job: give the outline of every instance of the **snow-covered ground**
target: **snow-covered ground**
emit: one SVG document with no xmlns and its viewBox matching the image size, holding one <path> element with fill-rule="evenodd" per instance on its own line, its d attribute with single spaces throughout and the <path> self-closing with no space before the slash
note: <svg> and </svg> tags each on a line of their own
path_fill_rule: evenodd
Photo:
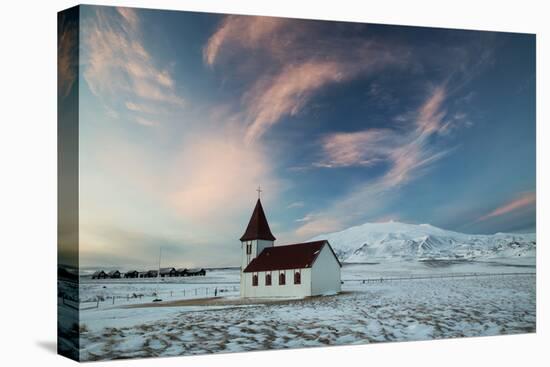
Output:
<svg viewBox="0 0 550 367">
<path fill-rule="evenodd" d="M 92 299 L 100 295 L 106 299 L 97 308 L 85 308 L 80 312 L 81 359 L 86 361 L 120 358 L 185 355 L 218 352 L 231 352 L 270 349 L 396 341 L 534 332 L 536 324 L 535 297 L 535 275 L 507 275 L 401 280 L 362 283 L 363 279 L 448 275 L 534 272 L 534 258 L 524 258 L 520 261 L 515 259 L 492 262 L 395 262 L 347 265 L 342 268 L 343 293 L 339 295 L 261 304 L 207 303 L 173 307 L 150 307 L 126 308 L 127 304 L 151 302 L 152 293 L 157 291 L 156 281 L 147 280 L 120 280 L 84 281 L 80 288 L 80 299 Z M 201 287 L 228 291 L 218 293 L 222 300 L 237 300 L 239 270 L 225 269 L 218 271 L 209 271 L 205 277 L 168 279 L 158 286 L 163 301 L 208 297 L 214 297 L 212 293 L 195 295 L 193 290 Z M 125 295 L 139 292 L 145 295 L 140 299 L 124 299 Z M 112 295 L 120 296 L 112 306 Z"/>
</svg>

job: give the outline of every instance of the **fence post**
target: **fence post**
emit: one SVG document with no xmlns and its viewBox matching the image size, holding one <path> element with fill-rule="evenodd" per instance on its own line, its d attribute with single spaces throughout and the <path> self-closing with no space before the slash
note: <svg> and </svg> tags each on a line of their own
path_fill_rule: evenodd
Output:
<svg viewBox="0 0 550 367">
<path fill-rule="evenodd" d="M 112 303 L 114 306 L 115 302 L 115 296 L 113 296 L 112 299 Z"/>
</svg>

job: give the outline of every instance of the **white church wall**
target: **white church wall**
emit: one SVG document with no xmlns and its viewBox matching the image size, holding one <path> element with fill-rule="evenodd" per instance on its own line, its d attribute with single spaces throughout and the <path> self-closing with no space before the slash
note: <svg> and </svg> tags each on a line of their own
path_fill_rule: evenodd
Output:
<svg viewBox="0 0 550 367">
<path fill-rule="evenodd" d="M 301 284 L 294 284 L 294 274 L 295 270 L 275 270 L 270 272 L 246 273 L 242 273 L 241 284 L 241 296 L 248 298 L 302 298 L 311 295 L 311 269 L 301 269 Z M 271 273 L 272 277 L 272 286 L 265 286 L 265 277 L 266 273 Z M 279 285 L 279 274 L 284 271 L 286 280 L 285 285 Z M 258 274 L 258 286 L 252 286 L 252 280 L 253 274 Z"/>
<path fill-rule="evenodd" d="M 330 293 L 336 293 L 341 291 L 341 270 L 337 260 L 333 255 L 331 250 L 327 244 L 322 249 L 313 265 L 311 272 L 311 277 L 312 281 L 311 288 L 311 295 L 320 295 Z"/>
<path fill-rule="evenodd" d="M 260 254 L 263 249 L 267 247 L 271 247 L 274 245 L 274 241 L 262 240 L 255 240 L 251 241 L 245 241 L 241 242 L 241 274 L 243 274 L 242 272 L 251 261 Z M 247 297 L 245 290 L 246 285 L 244 276 L 241 276 L 240 283 L 240 293 L 241 297 Z M 250 254 L 247 254 L 246 249 L 247 244 L 252 245 L 251 252 Z M 251 278 L 250 283 L 251 285 Z"/>
</svg>

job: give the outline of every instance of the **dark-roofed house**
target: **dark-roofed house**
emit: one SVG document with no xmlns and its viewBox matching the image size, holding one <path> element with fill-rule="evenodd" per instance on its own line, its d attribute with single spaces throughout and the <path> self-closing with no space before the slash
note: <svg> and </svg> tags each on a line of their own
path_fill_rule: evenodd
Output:
<svg viewBox="0 0 550 367">
<path fill-rule="evenodd" d="M 242 253 L 241 272 L 241 297 L 248 298 L 300 298 L 317 295 L 335 294 L 341 291 L 340 263 L 328 241 L 324 240 L 280 246 L 274 246 L 275 238 L 271 232 L 260 199 L 258 199 L 245 233 L 241 238 Z"/>
<path fill-rule="evenodd" d="M 131 271 L 127 271 L 124 275 L 125 278 L 138 278 L 139 272 L 135 270 L 129 270 Z"/>
<path fill-rule="evenodd" d="M 175 268 L 171 267 L 167 267 L 169 268 L 161 268 L 160 271 L 160 276 L 163 277 L 172 277 L 177 276 L 177 272 Z"/>
<path fill-rule="evenodd" d="M 116 270 L 113 270 L 108 273 L 109 278 L 121 278 L 121 274 L 120 271 Z"/>
<path fill-rule="evenodd" d="M 97 270 L 99 271 L 95 271 L 92 275 L 92 279 L 106 279 L 108 276 L 106 272 L 102 270 Z"/>
<path fill-rule="evenodd" d="M 186 276 L 205 276 L 206 274 L 206 272 L 204 268 L 195 268 L 193 269 L 186 269 Z"/>
</svg>

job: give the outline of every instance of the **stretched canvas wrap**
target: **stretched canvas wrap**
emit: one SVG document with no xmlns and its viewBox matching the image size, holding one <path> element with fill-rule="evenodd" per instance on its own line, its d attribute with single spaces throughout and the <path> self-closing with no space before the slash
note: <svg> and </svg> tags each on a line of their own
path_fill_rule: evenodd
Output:
<svg viewBox="0 0 550 367">
<path fill-rule="evenodd" d="M 173 356 L 526 333 L 536 331 L 535 34 L 526 34 L 112 7 L 78 6 L 58 14 L 58 203 L 58 348 L 61 355 L 80 361 Z"/>
</svg>

